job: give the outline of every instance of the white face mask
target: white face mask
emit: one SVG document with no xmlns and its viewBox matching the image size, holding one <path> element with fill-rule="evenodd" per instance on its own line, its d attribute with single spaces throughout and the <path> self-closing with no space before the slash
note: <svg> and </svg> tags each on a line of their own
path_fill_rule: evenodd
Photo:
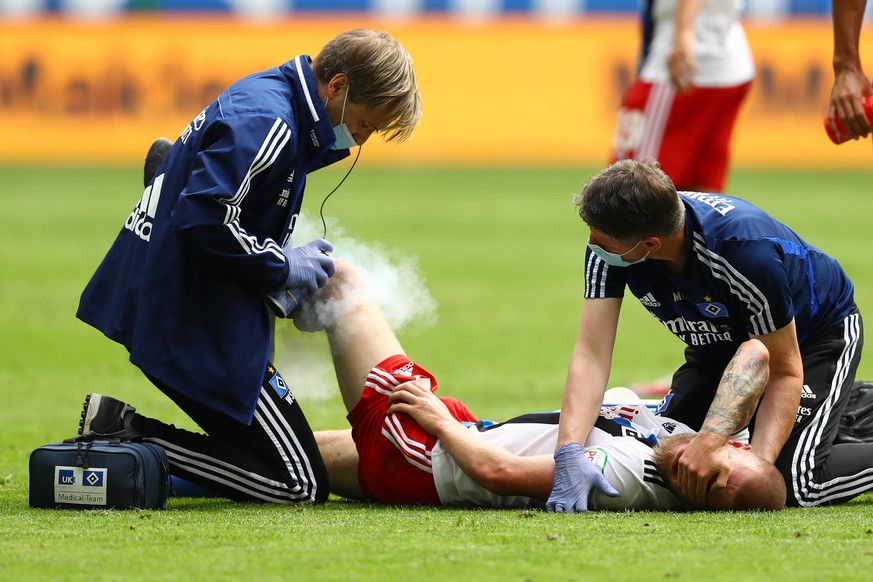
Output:
<svg viewBox="0 0 873 582">
<path fill-rule="evenodd" d="M 348 96 L 348 86 L 345 92 L 341 115 L 341 120 L 339 125 L 333 127 L 334 132 L 336 139 L 335 143 L 330 148 L 334 150 L 338 150 L 349 149 L 358 145 L 355 139 L 345 123 L 343 123 L 345 106 Z"/>
<path fill-rule="evenodd" d="M 608 265 L 616 267 L 625 267 L 639 263 L 645 260 L 648 256 L 649 252 L 644 256 L 638 259 L 627 261 L 622 257 L 637 248 L 642 241 L 642 239 L 630 249 L 620 254 L 610 252 L 597 245 L 588 242 L 588 246 L 595 255 L 596 255 Z"/>
</svg>

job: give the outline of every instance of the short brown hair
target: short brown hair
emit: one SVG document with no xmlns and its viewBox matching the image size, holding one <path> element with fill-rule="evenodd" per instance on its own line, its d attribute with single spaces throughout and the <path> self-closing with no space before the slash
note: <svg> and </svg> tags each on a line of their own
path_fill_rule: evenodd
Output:
<svg viewBox="0 0 873 582">
<path fill-rule="evenodd" d="M 581 217 L 588 226 L 618 240 L 637 240 L 646 236 L 668 236 L 676 233 L 683 224 L 684 209 L 673 182 L 661 169 L 656 161 L 623 160 L 613 164 L 590 179 L 580 194 L 574 195 L 574 201 Z"/>
</svg>

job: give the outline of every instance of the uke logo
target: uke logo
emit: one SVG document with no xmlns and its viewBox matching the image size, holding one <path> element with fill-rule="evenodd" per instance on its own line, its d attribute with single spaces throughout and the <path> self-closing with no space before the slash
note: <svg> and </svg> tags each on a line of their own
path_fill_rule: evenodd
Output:
<svg viewBox="0 0 873 582">
<path fill-rule="evenodd" d="M 153 228 L 153 223 L 160 196 L 164 174 L 155 177 L 152 185 L 146 188 L 140 201 L 129 216 L 123 228 L 131 231 L 145 241 L 148 242 Z"/>
<path fill-rule="evenodd" d="M 74 470 L 70 469 L 58 469 L 58 477 L 57 481 L 59 485 L 75 485 L 76 483 L 75 474 Z"/>
</svg>

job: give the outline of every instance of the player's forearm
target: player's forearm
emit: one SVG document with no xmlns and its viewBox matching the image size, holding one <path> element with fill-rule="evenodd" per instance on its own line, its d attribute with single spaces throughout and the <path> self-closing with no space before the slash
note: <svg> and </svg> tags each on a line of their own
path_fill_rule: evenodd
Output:
<svg viewBox="0 0 873 582">
<path fill-rule="evenodd" d="M 607 380 L 598 381 L 596 373 L 589 376 L 590 382 L 583 383 L 581 379 L 583 375 L 571 372 L 566 383 L 562 401 L 557 448 L 573 442 L 582 444 L 593 427 L 600 412 L 605 389 L 596 387 L 605 385 Z"/>
<path fill-rule="evenodd" d="M 677 35 L 686 32 L 693 32 L 694 24 L 702 6 L 702 0 L 679 0 L 676 7 L 676 11 L 674 17 L 674 22 Z"/>
<path fill-rule="evenodd" d="M 622 300 L 617 298 L 586 299 L 583 306 L 579 330 L 570 360 L 563 395 L 557 448 L 570 443 L 584 443 L 599 414 L 610 373 L 613 352 Z"/>
<path fill-rule="evenodd" d="M 700 431 L 718 434 L 726 438 L 747 426 L 751 420 L 767 385 L 769 377 L 769 353 L 764 344 L 754 339 L 743 343 L 739 348 L 725 369 L 721 379 L 715 396 Z"/>
<path fill-rule="evenodd" d="M 566 392 L 562 403 L 557 448 L 570 443 L 578 443 L 583 444 L 594 425 L 602 403 L 602 398 L 595 398 L 589 393 L 582 392 L 579 396 L 574 392 Z"/>
<path fill-rule="evenodd" d="M 859 50 L 860 36 L 865 8 L 867 0 L 833 0 L 833 29 L 834 43 L 833 66 L 835 74 L 851 70 L 861 70 L 861 62 Z"/>
<path fill-rule="evenodd" d="M 798 376 L 783 376 L 777 379 L 771 379 L 759 407 L 752 442 L 752 450 L 758 455 L 768 461 L 774 463 L 789 435 L 797 417 L 802 385 L 802 378 Z"/>
<path fill-rule="evenodd" d="M 609 369 L 611 365 L 611 353 L 600 356 L 589 356 L 577 348 L 571 360 L 563 394 L 557 448 L 573 442 L 584 443 L 599 414 L 609 375 Z"/>
<path fill-rule="evenodd" d="M 435 434 L 445 449 L 464 472 L 484 488 L 498 495 L 521 495 L 538 499 L 546 499 L 551 488 L 554 471 L 554 462 L 550 456 L 524 457 L 517 456 L 502 448 L 479 438 L 462 424 L 445 422 L 440 424 Z"/>
<path fill-rule="evenodd" d="M 470 432 L 469 428 L 455 421 L 440 423 L 435 435 L 440 441 L 443 447 L 448 452 L 463 471 L 479 483 L 487 488 L 492 475 L 507 471 L 506 467 L 511 463 L 513 455 L 505 450 L 479 438 Z"/>
<path fill-rule="evenodd" d="M 705 505 L 707 487 L 711 483 L 725 480 L 730 472 L 730 463 L 726 461 L 725 446 L 729 437 L 749 424 L 767 384 L 769 373 L 769 349 L 758 339 L 750 339 L 740 346 L 724 370 L 715 395 L 699 432 L 686 449 L 679 462 L 680 488 L 696 507 Z"/>
</svg>

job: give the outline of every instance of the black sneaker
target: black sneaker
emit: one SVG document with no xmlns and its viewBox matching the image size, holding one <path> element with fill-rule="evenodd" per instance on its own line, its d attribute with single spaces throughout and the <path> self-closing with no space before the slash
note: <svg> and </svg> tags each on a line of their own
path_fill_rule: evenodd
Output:
<svg viewBox="0 0 873 582">
<path fill-rule="evenodd" d="M 84 403 L 79 424 L 78 434 L 96 436 L 108 438 L 130 439 L 141 435 L 129 428 L 130 421 L 135 411 L 134 407 L 116 399 L 97 393 L 91 393 L 86 398 Z"/>
<path fill-rule="evenodd" d="M 145 158 L 144 169 L 144 187 L 148 186 L 163 161 L 166 157 L 174 143 L 165 138 L 157 138 L 150 147 Z"/>
</svg>

